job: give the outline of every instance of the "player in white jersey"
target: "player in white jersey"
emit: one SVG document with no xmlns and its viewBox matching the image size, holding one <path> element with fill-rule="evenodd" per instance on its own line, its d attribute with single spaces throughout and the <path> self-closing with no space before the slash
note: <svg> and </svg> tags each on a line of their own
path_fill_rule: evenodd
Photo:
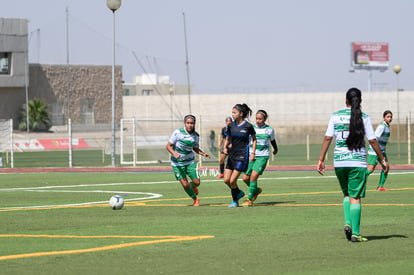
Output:
<svg viewBox="0 0 414 275">
<path fill-rule="evenodd" d="M 377 127 L 375 131 L 375 135 L 378 141 L 382 153 L 387 159 L 386 150 L 386 146 L 388 142 L 390 135 L 390 123 L 392 122 L 393 116 L 392 112 L 390 110 L 386 110 L 383 114 L 383 120 Z M 371 146 L 368 149 L 368 175 L 372 173 L 375 169 L 378 162 L 378 157 L 375 153 Z M 390 189 L 385 188 L 384 185 L 387 178 L 388 174 L 383 171 L 381 171 L 379 182 L 376 191 L 387 191 Z"/>
<path fill-rule="evenodd" d="M 193 200 L 193 206 L 199 206 L 199 199 L 197 198 L 198 192 L 198 187 L 200 184 L 200 178 L 197 171 L 194 152 L 195 152 L 205 157 L 210 157 L 207 153 L 203 152 L 199 147 L 199 135 L 195 130 L 195 126 L 196 118 L 192 115 L 186 115 L 184 118 L 184 127 L 176 130 L 172 134 L 166 146 L 167 151 L 171 154 L 171 163 L 174 174 L 176 178 L 181 184 L 185 191 Z M 187 174 L 191 180 L 191 185 L 188 181 Z"/>
<path fill-rule="evenodd" d="M 346 94 L 346 108 L 338 111 L 332 114 L 322 145 L 317 167 L 317 171 L 323 175 L 325 170 L 325 156 L 334 137 L 336 139 L 333 157 L 335 172 L 344 196 L 343 203 L 344 218 L 345 222 L 344 231 L 347 239 L 353 242 L 364 242 L 368 240 L 360 235 L 361 203 L 361 198 L 365 197 L 367 174 L 367 169 L 365 145 L 365 137 L 379 158 L 383 170 L 387 173 L 389 169 L 389 165 L 382 153 L 372 127 L 371 121 L 368 115 L 362 112 L 361 107 L 361 91 L 356 88 L 350 88 Z"/>
<path fill-rule="evenodd" d="M 267 111 L 263 110 L 258 110 L 256 113 L 256 124 L 253 126 L 256 132 L 256 137 L 257 141 L 255 155 L 255 159 L 249 163 L 248 169 L 243 175 L 243 180 L 249 188 L 248 197 L 245 203 L 249 206 L 253 206 L 253 201 L 255 201 L 258 195 L 262 192 L 261 188 L 257 186 L 257 182 L 259 177 L 264 171 L 267 165 L 269 159 L 270 153 L 270 144 L 273 148 L 272 154 L 277 155 L 278 149 L 277 144 L 275 138 L 275 133 L 273 128 L 265 123 L 268 117 Z M 252 152 L 251 148 L 249 152 Z"/>
</svg>

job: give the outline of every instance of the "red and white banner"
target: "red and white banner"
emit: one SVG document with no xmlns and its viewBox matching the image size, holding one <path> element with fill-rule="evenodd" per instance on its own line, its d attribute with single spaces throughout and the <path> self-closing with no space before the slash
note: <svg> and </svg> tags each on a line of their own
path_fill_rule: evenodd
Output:
<svg viewBox="0 0 414 275">
<path fill-rule="evenodd" d="M 28 140 L 15 140 L 14 147 L 23 151 L 31 151 L 54 150 L 67 150 L 69 147 L 69 139 L 32 139 Z M 89 146 L 84 139 L 80 138 L 80 139 L 76 138 L 72 140 L 72 149 L 85 149 L 89 148 Z"/>
</svg>

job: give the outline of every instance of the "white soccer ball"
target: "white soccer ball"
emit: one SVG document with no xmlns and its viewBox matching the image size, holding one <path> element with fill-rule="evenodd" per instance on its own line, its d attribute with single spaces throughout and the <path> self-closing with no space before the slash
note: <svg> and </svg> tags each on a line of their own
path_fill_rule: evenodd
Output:
<svg viewBox="0 0 414 275">
<path fill-rule="evenodd" d="M 118 210 L 123 208 L 124 204 L 124 200 L 121 196 L 117 195 L 115 195 L 110 198 L 109 203 L 110 207 L 114 210 Z"/>
</svg>

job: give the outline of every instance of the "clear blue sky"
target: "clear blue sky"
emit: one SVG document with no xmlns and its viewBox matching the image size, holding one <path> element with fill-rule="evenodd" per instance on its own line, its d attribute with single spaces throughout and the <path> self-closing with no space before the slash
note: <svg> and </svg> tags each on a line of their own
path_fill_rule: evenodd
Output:
<svg viewBox="0 0 414 275">
<path fill-rule="evenodd" d="M 400 87 L 406 90 L 414 90 L 414 46 L 413 23 L 414 0 L 350 0 L 346 1 L 324 0 L 292 0 L 288 1 L 270 0 L 212 0 L 208 1 L 194 0 L 123 0 L 121 8 L 116 12 L 116 63 L 123 66 L 123 77 L 125 82 L 131 82 L 133 76 L 146 72 L 170 75 L 175 83 L 186 83 L 185 51 L 183 13 L 186 19 L 190 70 L 190 80 L 196 93 L 248 92 L 327 91 L 344 91 L 353 85 L 366 91 L 368 84 L 368 71 L 350 73 L 350 43 L 354 41 L 375 42 L 388 42 L 390 46 L 390 69 L 385 73 L 373 72 L 372 84 L 374 89 L 395 90 L 397 81 L 391 66 L 398 64 L 403 68 L 399 76 Z M 14 0 L 3 1 L 0 16 L 8 18 L 25 18 L 29 19 L 30 45 L 30 62 L 49 64 L 66 64 L 66 6 L 69 11 L 69 55 L 71 64 L 112 64 L 112 12 L 106 8 L 106 0 Z"/>
</svg>

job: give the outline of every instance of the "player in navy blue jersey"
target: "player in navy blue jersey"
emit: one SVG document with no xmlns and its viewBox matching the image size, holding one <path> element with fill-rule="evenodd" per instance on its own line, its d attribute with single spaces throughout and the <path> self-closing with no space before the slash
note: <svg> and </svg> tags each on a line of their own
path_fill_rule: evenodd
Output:
<svg viewBox="0 0 414 275">
<path fill-rule="evenodd" d="M 226 124 L 227 125 L 222 128 L 220 136 L 219 147 L 220 156 L 219 159 L 219 175 L 215 178 L 219 179 L 220 178 L 224 178 L 224 172 L 225 162 L 227 155 L 228 154 L 224 154 L 223 148 L 225 139 L 226 139 L 227 128 L 230 123 L 232 122 L 232 118 L 230 117 L 226 117 L 225 122 Z"/>
<path fill-rule="evenodd" d="M 226 167 L 224 173 L 224 182 L 231 188 L 232 202 L 229 206 L 231 208 L 239 207 L 239 200 L 245 195 L 244 192 L 239 189 L 237 183 L 238 178 L 242 172 L 246 172 L 248 167 L 249 161 L 255 159 L 256 143 L 256 134 L 253 125 L 246 120 L 246 118 L 251 116 L 252 110 L 245 104 L 236 104 L 232 110 L 232 114 L 233 122 L 230 123 L 227 128 L 227 133 L 223 148 L 223 152 L 228 155 Z M 250 138 L 252 140 L 251 151 L 249 151 Z"/>
</svg>

